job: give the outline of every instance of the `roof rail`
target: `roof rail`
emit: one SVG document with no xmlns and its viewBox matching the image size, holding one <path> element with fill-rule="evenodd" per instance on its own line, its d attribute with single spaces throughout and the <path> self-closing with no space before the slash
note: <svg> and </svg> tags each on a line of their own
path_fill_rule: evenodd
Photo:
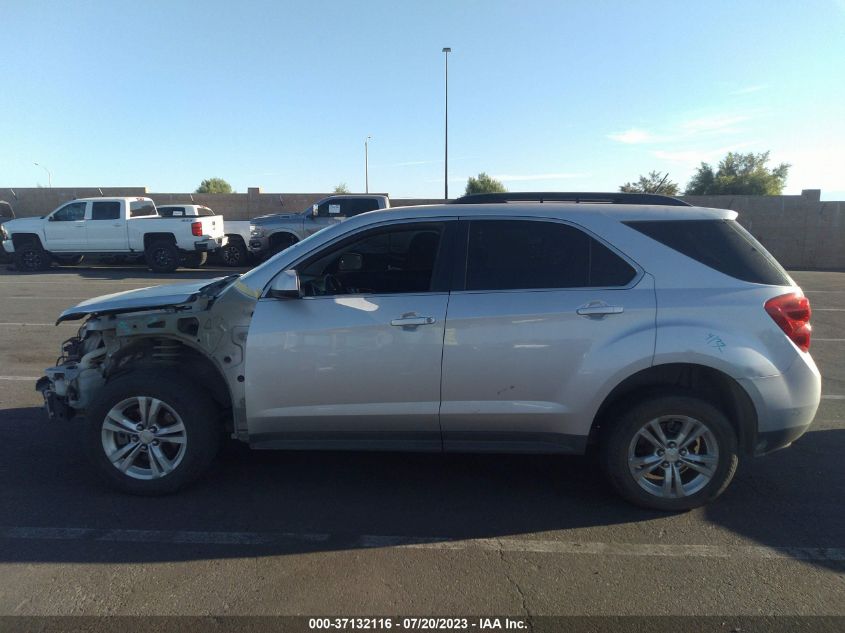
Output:
<svg viewBox="0 0 845 633">
<path fill-rule="evenodd" d="M 561 202 L 647 205 L 676 206 L 693 206 L 683 201 L 669 196 L 646 193 L 611 193 L 589 192 L 514 192 L 512 193 L 485 193 L 466 195 L 455 200 L 454 203 L 459 204 L 503 203 L 512 202 Z"/>
</svg>

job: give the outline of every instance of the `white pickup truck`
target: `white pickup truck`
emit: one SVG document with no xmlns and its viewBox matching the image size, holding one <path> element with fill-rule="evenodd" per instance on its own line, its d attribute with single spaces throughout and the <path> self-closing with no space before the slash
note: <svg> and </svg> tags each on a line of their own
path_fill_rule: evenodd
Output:
<svg viewBox="0 0 845 633">
<path fill-rule="evenodd" d="M 224 265 L 233 267 L 248 265 L 248 254 L 247 245 L 250 239 L 251 222 L 248 220 L 240 221 L 224 220 L 224 233 L 227 239 L 226 244 L 218 250 L 215 254 Z M 157 205 L 159 214 L 165 217 L 198 217 L 215 215 L 212 209 L 206 206 L 189 203 L 175 203 L 164 205 Z"/>
<path fill-rule="evenodd" d="M 182 265 L 193 267 L 204 264 L 208 253 L 224 246 L 226 242 L 222 216 L 171 218 L 161 217 L 151 199 L 143 197 L 104 197 L 73 200 L 61 206 L 45 217 L 16 219 L 2 224 L 2 245 L 5 251 L 13 255 L 17 270 L 34 271 L 47 269 L 54 260 L 64 263 L 77 263 L 86 255 L 143 255 L 149 267 L 155 272 L 172 272 Z"/>
</svg>

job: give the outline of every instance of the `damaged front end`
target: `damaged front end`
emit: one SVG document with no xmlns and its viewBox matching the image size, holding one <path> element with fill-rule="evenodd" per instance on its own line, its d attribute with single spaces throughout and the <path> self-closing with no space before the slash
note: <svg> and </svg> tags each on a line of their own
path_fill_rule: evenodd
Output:
<svg viewBox="0 0 845 633">
<path fill-rule="evenodd" d="M 246 336 L 257 295 L 238 282 L 237 275 L 208 282 L 156 287 L 130 291 L 89 300 L 63 312 L 59 320 L 87 318 L 76 335 L 63 343 L 56 365 L 45 370 L 46 375 L 37 381 L 36 388 L 43 396 L 47 415 L 53 420 L 69 420 L 88 409 L 99 390 L 113 377 L 140 367 L 177 366 L 187 379 L 203 386 L 228 414 L 230 428 L 236 435 L 241 426 L 245 429 L 243 392 L 243 373 Z"/>
</svg>

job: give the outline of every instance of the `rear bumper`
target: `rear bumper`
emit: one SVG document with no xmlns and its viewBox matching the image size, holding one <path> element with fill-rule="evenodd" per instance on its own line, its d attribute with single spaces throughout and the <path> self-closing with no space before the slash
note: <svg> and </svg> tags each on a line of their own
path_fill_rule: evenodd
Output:
<svg viewBox="0 0 845 633">
<path fill-rule="evenodd" d="M 211 252 L 226 245 L 228 241 L 228 236 L 224 236 L 217 238 L 208 238 L 194 243 L 194 250 L 200 252 Z"/>
<path fill-rule="evenodd" d="M 801 353 L 789 369 L 781 375 L 739 380 L 752 399 L 757 412 L 757 430 L 752 449 L 755 455 L 762 455 L 787 446 L 796 440 L 808 430 L 817 412 L 821 396 L 821 376 L 810 354 Z"/>
</svg>

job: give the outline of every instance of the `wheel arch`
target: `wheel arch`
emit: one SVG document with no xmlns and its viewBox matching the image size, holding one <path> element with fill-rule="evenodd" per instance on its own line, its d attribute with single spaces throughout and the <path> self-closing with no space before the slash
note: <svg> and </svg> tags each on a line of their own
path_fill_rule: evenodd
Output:
<svg viewBox="0 0 845 633">
<path fill-rule="evenodd" d="M 44 248 L 43 244 L 39 235 L 35 233 L 15 233 L 11 235 L 11 240 L 16 250 L 21 247 L 27 244 L 33 243 L 37 246 Z"/>
<path fill-rule="evenodd" d="M 281 230 L 271 234 L 269 237 L 269 246 L 272 248 L 287 239 L 291 240 L 289 246 L 300 241 L 300 237 L 293 232 L 288 230 Z"/>
<path fill-rule="evenodd" d="M 222 411 L 231 411 L 233 399 L 229 386 L 221 370 L 205 352 L 180 338 L 163 335 L 139 338 L 122 347 L 110 357 L 104 373 L 107 382 L 138 369 L 165 368 L 174 368 L 193 383 L 201 386 L 210 396 Z M 227 416 L 227 430 L 231 430 L 231 417 Z"/>
<path fill-rule="evenodd" d="M 589 435 L 589 442 L 594 445 L 600 442 L 604 431 L 612 425 L 614 414 L 621 409 L 627 408 L 648 398 L 670 394 L 682 394 L 698 397 L 711 403 L 723 412 L 736 431 L 740 449 L 747 453 L 752 452 L 757 429 L 757 413 L 751 398 L 737 380 L 719 369 L 703 365 L 690 363 L 670 363 L 652 366 L 639 371 L 622 380 L 604 399 L 593 420 Z"/>
</svg>

